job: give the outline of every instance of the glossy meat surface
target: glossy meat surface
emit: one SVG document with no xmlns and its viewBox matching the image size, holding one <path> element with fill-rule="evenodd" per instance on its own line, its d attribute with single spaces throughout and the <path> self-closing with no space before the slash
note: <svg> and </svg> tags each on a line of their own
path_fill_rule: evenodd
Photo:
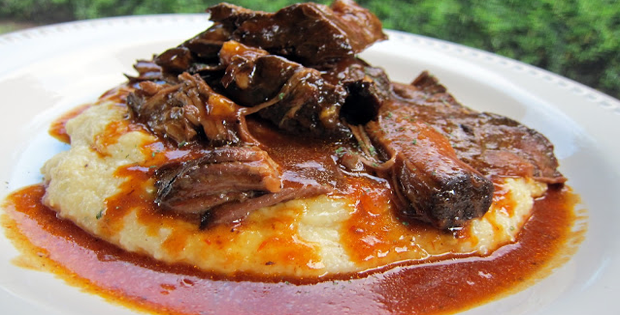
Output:
<svg viewBox="0 0 620 315">
<path fill-rule="evenodd" d="M 550 184 L 560 184 L 565 182 L 566 178 L 557 170 L 558 162 L 554 154 L 554 147 L 546 137 L 538 132 L 510 118 L 495 114 L 477 112 L 464 106 L 455 100 L 439 82 L 436 78 L 425 72 L 414 80 L 410 86 L 395 84 L 395 93 L 400 96 L 395 102 L 412 107 L 414 112 L 413 118 L 424 121 L 437 130 L 449 140 L 459 159 L 488 177 L 501 176 L 516 176 L 531 177 Z"/>
<path fill-rule="evenodd" d="M 227 4 L 216 5 L 208 10 L 211 14 L 211 19 L 217 23 L 224 24 L 223 28 L 231 30 L 231 39 L 247 45 L 264 49 L 273 54 L 280 55 L 307 65 L 313 66 L 320 65 L 345 57 L 351 57 L 360 52 L 375 42 L 386 38 L 382 31 L 381 23 L 373 14 L 351 1 L 337 0 L 330 7 L 314 3 L 299 3 L 284 8 L 274 13 L 254 12 Z"/>
<path fill-rule="evenodd" d="M 450 142 L 446 138 L 424 122 L 412 119 L 415 114 L 411 107 L 395 106 L 391 103 L 383 106 L 377 120 L 367 123 L 366 128 L 370 138 L 384 156 L 389 157 L 394 164 L 386 173 L 399 200 L 399 213 L 402 217 L 427 222 L 440 229 L 448 229 L 461 226 L 471 219 L 482 217 L 490 207 L 494 188 L 492 182 L 470 166 L 459 160 Z"/>
</svg>

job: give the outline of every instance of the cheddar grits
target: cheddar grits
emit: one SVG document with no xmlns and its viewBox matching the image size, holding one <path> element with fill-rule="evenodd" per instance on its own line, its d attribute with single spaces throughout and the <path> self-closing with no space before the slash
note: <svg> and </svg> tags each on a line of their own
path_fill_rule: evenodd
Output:
<svg viewBox="0 0 620 315">
<path fill-rule="evenodd" d="M 206 271 L 225 276 L 241 274 L 270 277 L 315 278 L 323 276 L 356 273 L 404 262 L 425 261 L 463 254 L 487 255 L 499 247 L 515 240 L 520 230 L 529 217 L 535 198 L 545 193 L 547 185 L 528 178 L 505 178 L 496 180 L 492 206 L 482 218 L 473 220 L 462 228 L 454 231 L 439 230 L 423 224 L 404 224 L 395 216 L 384 186 L 373 184 L 363 177 L 353 179 L 347 194 L 330 193 L 304 199 L 290 201 L 259 209 L 237 224 L 221 224 L 203 230 L 190 219 L 161 211 L 154 205 L 155 191 L 152 170 L 167 161 L 185 158 L 191 151 L 168 146 L 163 141 L 129 119 L 123 96 L 131 89 L 123 86 L 114 93 L 108 94 L 66 124 L 66 131 L 70 138 L 71 148 L 48 161 L 42 168 L 46 185 L 45 204 L 56 211 L 60 217 L 71 221 L 95 236 L 129 251 L 147 255 L 164 262 L 189 264 Z"/>
</svg>

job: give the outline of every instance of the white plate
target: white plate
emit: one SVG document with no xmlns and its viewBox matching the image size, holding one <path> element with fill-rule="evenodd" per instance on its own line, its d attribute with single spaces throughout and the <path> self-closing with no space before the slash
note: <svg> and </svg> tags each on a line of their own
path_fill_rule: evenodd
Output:
<svg viewBox="0 0 620 315">
<path fill-rule="evenodd" d="M 583 205 L 589 212 L 588 233 L 578 252 L 570 261 L 547 278 L 525 291 L 469 311 L 465 314 L 617 314 L 617 300 L 620 295 L 620 239 L 616 229 L 620 221 L 620 142 L 616 139 L 620 134 L 620 102 L 577 83 L 537 68 L 489 53 L 429 38 L 392 31 L 388 32 L 390 40 L 373 46 L 361 56 L 372 64 L 383 66 L 394 81 L 409 82 L 425 68 L 437 76 L 461 102 L 478 110 L 490 111 L 514 118 L 544 133 L 555 144 L 562 171 L 569 179 L 569 184 L 583 198 Z M 22 186 L 40 181 L 39 168 L 45 160 L 63 147 L 47 135 L 48 124 L 56 117 L 70 108 L 96 99 L 102 92 L 124 81 L 123 73 L 134 73 L 131 66 L 136 58 L 147 58 L 179 43 L 208 27 L 207 16 L 202 15 L 167 15 L 103 19 L 55 25 L 0 36 L 0 100 L 3 112 L 0 118 L 1 146 L 3 153 L 0 157 L 0 198 Z M 108 303 L 96 296 L 84 293 L 49 274 L 22 269 L 10 263 L 18 253 L 2 233 L 0 237 L 0 303 L 3 314 L 21 315 L 48 314 L 78 315 L 135 314 L 129 310 Z"/>
</svg>

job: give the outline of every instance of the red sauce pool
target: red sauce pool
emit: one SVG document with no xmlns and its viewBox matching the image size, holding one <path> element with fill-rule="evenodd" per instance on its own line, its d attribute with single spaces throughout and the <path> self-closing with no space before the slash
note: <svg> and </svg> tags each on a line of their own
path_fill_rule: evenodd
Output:
<svg viewBox="0 0 620 315">
<path fill-rule="evenodd" d="M 473 257 L 378 270 L 349 279 L 328 280 L 312 284 L 270 283 L 251 281 L 228 281 L 197 270 L 189 266 L 170 266 L 140 255 L 125 252 L 84 232 L 70 222 L 58 219 L 53 211 L 41 204 L 41 199 L 45 192 L 44 187 L 36 185 L 21 189 L 10 195 L 4 205 L 7 215 L 3 219 L 7 234 L 24 253 L 23 259 L 44 260 L 49 270 L 70 283 L 130 308 L 161 314 L 291 314 L 446 314 L 464 310 L 501 297 L 532 284 L 568 259 L 575 244 L 582 238 L 584 231 L 574 231 L 576 216 L 573 210 L 577 197 L 567 188 L 551 188 L 545 196 L 536 201 L 533 215 L 524 228 L 517 243 L 505 246 L 488 258 Z"/>
</svg>

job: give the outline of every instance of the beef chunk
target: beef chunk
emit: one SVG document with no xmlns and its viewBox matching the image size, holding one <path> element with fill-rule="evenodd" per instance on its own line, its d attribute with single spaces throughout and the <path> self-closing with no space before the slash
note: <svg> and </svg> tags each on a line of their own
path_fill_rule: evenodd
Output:
<svg viewBox="0 0 620 315">
<path fill-rule="evenodd" d="M 390 102 L 381 108 L 378 119 L 367 124 L 366 129 L 372 141 L 386 157 L 390 157 L 393 164 L 389 169 L 387 176 L 391 181 L 399 202 L 399 213 L 403 218 L 421 220 L 441 229 L 447 229 L 461 226 L 469 220 L 483 216 L 490 206 L 494 189 L 493 183 L 471 167 L 459 160 L 450 143 L 445 137 L 423 122 L 410 119 L 413 112 L 411 107 L 391 106 L 396 104 Z"/>
<path fill-rule="evenodd" d="M 194 59 L 191 52 L 188 48 L 183 46 L 178 47 L 169 49 L 155 58 L 155 62 L 168 72 L 173 73 L 180 73 L 186 71 L 191 67 L 194 62 Z"/>
<path fill-rule="evenodd" d="M 494 178 L 505 176 L 531 177 L 552 184 L 561 184 L 566 180 L 557 170 L 558 163 L 553 154 L 553 147 L 544 136 L 508 118 L 493 114 L 476 112 L 459 104 L 434 77 L 425 72 L 409 85 L 392 83 L 382 69 L 372 67 L 355 55 L 375 42 L 386 38 L 376 17 L 352 1 L 337 0 L 329 7 L 313 3 L 294 4 L 274 13 L 250 10 L 224 3 L 207 9 L 214 24 L 208 29 L 183 43 L 156 56 L 153 61 L 140 61 L 134 66 L 140 75 L 128 79 L 138 88 L 126 98 L 133 118 L 146 126 L 155 134 L 179 143 L 196 142 L 192 149 L 202 153 L 199 159 L 165 165 L 156 172 L 157 202 L 164 211 L 202 216 L 202 225 L 239 221 L 258 208 L 289 200 L 329 192 L 322 184 L 306 185 L 324 174 L 308 176 L 301 186 L 286 186 L 298 182 L 286 180 L 288 170 L 283 165 L 284 181 L 277 165 L 264 150 L 270 149 L 263 136 L 261 145 L 248 129 L 245 118 L 262 126 L 298 137 L 299 144 L 311 139 L 344 144 L 352 151 L 331 160 L 353 172 L 366 172 L 388 179 L 393 187 L 398 214 L 405 219 L 421 220 L 441 229 L 459 228 L 469 220 L 483 216 L 491 204 Z"/>
<path fill-rule="evenodd" d="M 553 153 L 553 147 L 543 135 L 511 119 L 495 114 L 477 112 L 458 103 L 434 77 L 425 71 L 409 85 L 393 83 L 394 97 L 381 106 L 377 120 L 369 122 L 365 127 L 367 134 L 386 159 L 391 158 L 391 164 L 387 172 L 400 202 L 399 212 L 403 217 L 419 219 L 439 228 L 450 228 L 460 226 L 468 220 L 484 215 L 491 203 L 493 185 L 490 179 L 505 176 L 529 177 L 551 184 L 561 184 L 566 180 L 557 170 L 558 163 Z"/>
<path fill-rule="evenodd" d="M 375 42 L 386 38 L 382 31 L 381 23 L 370 11 L 358 6 L 354 1 L 337 0 L 329 7 L 314 3 L 305 3 L 295 4 L 284 8 L 272 14 L 261 12 L 253 13 L 247 10 L 226 4 L 217 5 L 207 10 L 212 14 L 211 19 L 217 23 L 221 23 L 233 30 L 231 39 L 249 46 L 258 47 L 277 55 L 285 56 L 306 65 L 319 65 L 331 62 L 340 58 L 350 57 L 362 51 Z"/>
<path fill-rule="evenodd" d="M 201 214 L 217 206 L 232 202 L 240 202 L 251 199 L 264 194 L 277 192 L 281 190 L 281 184 L 279 167 L 269 156 L 266 152 L 254 146 L 242 147 L 234 147 L 224 146 L 206 150 L 199 158 L 181 163 L 174 163 L 166 165 L 158 169 L 155 174 L 157 193 L 157 197 L 155 201 L 162 209 L 179 213 Z"/>
<path fill-rule="evenodd" d="M 180 144 L 192 141 L 199 140 L 216 145 L 238 143 L 240 139 L 239 131 L 242 120 L 239 106 L 223 96 L 214 92 L 199 76 L 184 73 L 179 76 L 179 83 L 174 85 L 154 83 L 150 81 L 141 82 L 135 92 L 130 94 L 127 101 L 132 113 L 138 121 L 145 123 L 151 131 L 160 136 L 171 139 Z"/>
<path fill-rule="evenodd" d="M 259 111 L 260 116 L 273 122 L 281 129 L 299 134 L 303 133 L 329 136 L 346 134 L 347 130 L 340 120 L 340 109 L 345 99 L 345 90 L 340 86 L 335 86 L 325 81 L 317 70 L 310 68 L 301 68 L 293 74 L 282 88 L 277 96 L 276 103 Z"/>
<path fill-rule="evenodd" d="M 170 163 L 156 170 L 155 175 L 157 194 L 155 201 L 163 211 L 201 216 L 201 227 L 219 224 L 229 224 L 239 222 L 256 210 L 290 200 L 310 197 L 330 192 L 331 188 L 320 185 L 306 185 L 298 187 L 283 187 L 279 165 L 272 160 L 268 153 L 255 146 L 235 147 L 224 146 L 207 150 L 198 158 L 183 162 Z"/>
<path fill-rule="evenodd" d="M 228 95 L 239 104 L 245 106 L 255 106 L 264 103 L 277 96 L 284 85 L 296 71 L 302 68 L 300 64 L 292 62 L 282 57 L 271 55 L 266 51 L 260 49 L 247 46 L 234 41 L 228 41 L 222 45 L 220 52 L 220 64 L 225 67 L 225 71 L 221 81 L 227 95 Z"/>
<path fill-rule="evenodd" d="M 298 134 L 331 135 L 347 133 L 347 129 L 343 124 L 341 118 L 352 124 L 362 124 L 376 117 L 379 108 L 383 102 L 389 98 L 391 87 L 387 76 L 382 69 L 370 67 L 363 61 L 357 58 L 347 58 L 322 71 L 307 67 L 279 56 L 271 55 L 266 51 L 244 45 L 234 41 L 230 41 L 223 44 L 220 54 L 220 61 L 226 68 L 222 83 L 227 95 L 240 104 L 246 106 L 260 106 L 259 115 L 270 120 L 284 130 Z"/>
<path fill-rule="evenodd" d="M 340 109 L 345 100 L 346 92 L 343 86 L 331 84 L 324 79 L 318 70 L 306 67 L 278 56 L 270 55 L 267 52 L 231 41 L 224 44 L 220 54 L 223 64 L 227 65 L 226 71 L 222 81 L 228 95 L 235 100 L 246 106 L 258 106 L 258 115 L 269 120 L 284 130 L 298 134 L 331 135 L 345 133 L 346 129 L 340 120 Z"/>
<path fill-rule="evenodd" d="M 220 49 L 224 42 L 232 40 L 254 47 L 266 50 L 273 54 L 282 56 L 308 66 L 315 67 L 334 62 L 341 58 L 349 58 L 362 51 L 373 43 L 387 38 L 383 32 L 381 22 L 369 11 L 348 0 L 336 0 L 331 7 L 314 3 L 303 3 L 291 5 L 273 13 L 251 10 L 225 3 L 212 6 L 208 10 L 214 23 L 210 28 L 174 48 L 169 49 L 156 57 L 155 61 L 166 73 L 178 74 L 185 71 L 193 73 L 213 68 L 209 65 L 217 61 Z"/>
<path fill-rule="evenodd" d="M 554 148 L 548 139 L 541 134 L 509 118 L 494 114 L 476 112 L 458 103 L 434 77 L 424 72 L 413 81 L 412 85 L 403 85 L 395 84 L 395 91 L 404 100 L 405 106 L 413 107 L 412 119 L 418 119 L 427 123 L 443 134 L 449 140 L 457 154 L 458 158 L 488 177 L 501 176 L 516 176 L 531 177 L 550 184 L 560 184 L 565 182 L 566 178 L 557 170 L 558 162 L 553 152 Z"/>
<path fill-rule="evenodd" d="M 255 11 L 224 3 L 208 8 L 214 25 L 200 34 L 178 46 L 165 51 L 154 59 L 154 63 L 162 69 L 161 78 L 172 84 L 178 83 L 176 76 L 181 73 L 199 74 L 213 89 L 224 94 L 242 106 L 259 107 L 258 114 L 288 132 L 318 136 L 337 136 L 350 134 L 345 123 L 362 124 L 374 118 L 383 101 L 388 98 L 390 87 L 389 80 L 382 69 L 371 67 L 354 56 L 373 43 L 386 38 L 381 29 L 381 24 L 375 16 L 352 1 L 338 0 L 329 7 L 313 3 L 301 3 L 284 8 L 275 13 Z M 154 78 L 151 73 L 145 75 L 140 74 L 135 80 Z"/>
</svg>

